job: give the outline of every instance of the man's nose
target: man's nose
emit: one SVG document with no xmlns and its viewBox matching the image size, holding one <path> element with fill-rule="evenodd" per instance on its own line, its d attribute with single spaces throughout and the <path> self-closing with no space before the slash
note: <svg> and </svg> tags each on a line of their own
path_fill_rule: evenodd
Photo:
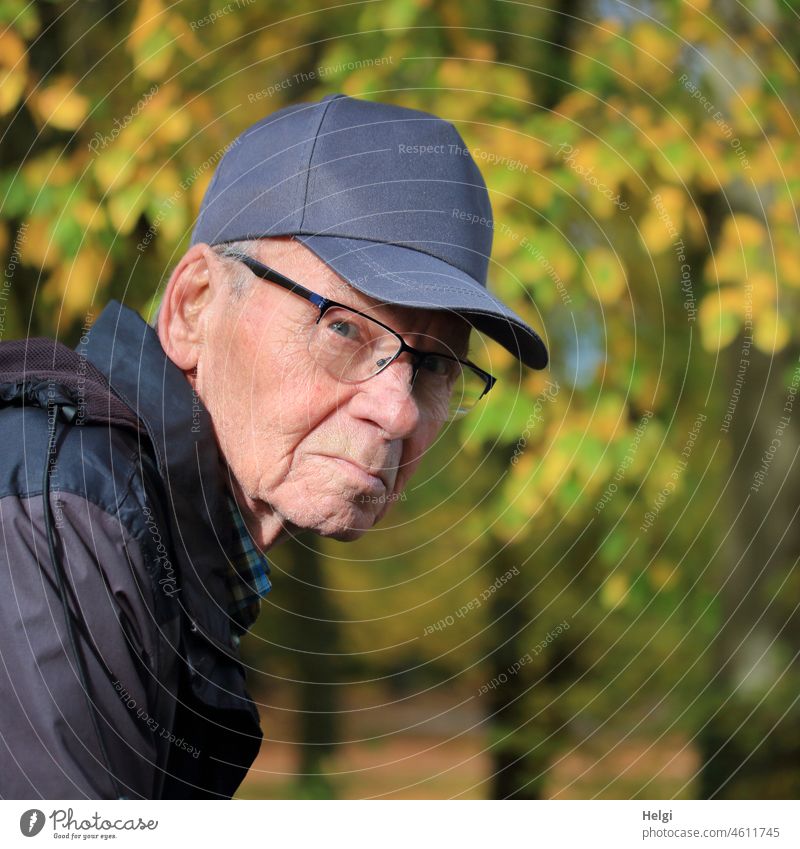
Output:
<svg viewBox="0 0 800 849">
<path fill-rule="evenodd" d="M 407 438 L 416 430 L 422 418 L 422 414 L 411 384 L 413 372 L 411 361 L 404 356 L 393 362 L 383 371 L 359 385 L 359 391 L 355 399 L 357 414 L 370 419 L 380 426 L 390 439 Z"/>
</svg>

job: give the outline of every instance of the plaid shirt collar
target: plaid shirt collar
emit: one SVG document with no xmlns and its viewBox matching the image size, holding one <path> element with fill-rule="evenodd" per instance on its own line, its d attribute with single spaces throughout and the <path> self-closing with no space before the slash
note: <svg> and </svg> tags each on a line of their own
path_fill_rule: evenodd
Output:
<svg viewBox="0 0 800 849">
<path fill-rule="evenodd" d="M 228 611 L 232 621 L 232 630 L 238 644 L 238 638 L 252 627 L 260 612 L 262 599 L 271 590 L 271 583 L 268 577 L 271 571 L 267 559 L 259 550 L 247 530 L 239 508 L 233 498 L 228 496 L 229 509 L 236 532 L 230 553 L 227 580 L 229 595 Z"/>
</svg>

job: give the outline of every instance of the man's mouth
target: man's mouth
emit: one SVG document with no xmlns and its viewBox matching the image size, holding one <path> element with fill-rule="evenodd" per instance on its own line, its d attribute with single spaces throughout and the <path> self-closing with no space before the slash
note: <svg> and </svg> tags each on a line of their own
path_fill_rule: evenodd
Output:
<svg viewBox="0 0 800 849">
<path fill-rule="evenodd" d="M 350 458 L 346 458 L 335 455 L 322 455 L 334 461 L 343 468 L 347 470 L 351 476 L 359 478 L 367 489 L 379 489 L 385 491 L 389 491 L 388 480 L 389 472 L 384 468 L 378 469 L 364 465 Z"/>
</svg>

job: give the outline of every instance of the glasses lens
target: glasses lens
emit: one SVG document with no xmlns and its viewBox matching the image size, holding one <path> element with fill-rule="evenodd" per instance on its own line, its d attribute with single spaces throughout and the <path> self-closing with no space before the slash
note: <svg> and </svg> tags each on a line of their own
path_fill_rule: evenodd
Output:
<svg viewBox="0 0 800 849">
<path fill-rule="evenodd" d="M 356 383 L 364 381 L 377 374 L 396 357 L 401 348 L 401 341 L 378 323 L 345 308 L 333 307 L 327 310 L 316 325 L 309 341 L 309 351 L 316 362 L 334 378 L 345 383 Z M 487 384 L 483 376 L 465 364 L 445 356 L 429 354 L 419 362 L 414 381 L 413 392 L 422 413 L 429 419 L 444 421 L 460 418 L 472 409 L 485 392 Z"/>
<path fill-rule="evenodd" d="M 456 385 L 450 399 L 448 418 L 452 420 L 460 418 L 470 412 L 487 391 L 487 384 L 485 378 L 477 372 L 467 366 L 463 366 L 461 370 L 461 379 Z"/>
<path fill-rule="evenodd" d="M 433 417 L 443 421 L 458 419 L 470 411 L 486 392 L 486 382 L 483 376 L 466 365 L 456 360 L 431 354 L 427 356 L 420 364 L 414 387 L 421 404 L 430 411 Z"/>
<path fill-rule="evenodd" d="M 400 347 L 400 341 L 378 324 L 365 317 L 342 308 L 334 307 L 327 310 L 316 326 L 309 343 L 309 350 L 316 362 L 338 380 L 351 383 L 363 381 L 376 374 L 395 357 Z"/>
</svg>

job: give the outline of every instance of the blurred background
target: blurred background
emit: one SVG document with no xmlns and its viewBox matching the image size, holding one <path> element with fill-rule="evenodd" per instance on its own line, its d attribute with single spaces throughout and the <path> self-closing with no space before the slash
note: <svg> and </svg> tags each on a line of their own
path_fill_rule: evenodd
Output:
<svg viewBox="0 0 800 849">
<path fill-rule="evenodd" d="M 542 333 L 552 354 L 547 372 L 526 372 L 498 347 L 477 345 L 479 361 L 501 379 L 484 406 L 442 434 L 424 468 L 384 522 L 355 544 L 301 538 L 271 551 L 273 587 L 255 631 L 242 642 L 252 691 L 262 712 L 266 743 L 239 795 L 245 798 L 797 798 L 800 792 L 798 451 L 800 447 L 800 241 L 797 212 L 800 21 L 795 0 L 541 2 L 408 0 L 337 3 L 261 0 L 0 1 L 0 339 L 52 334 L 73 345 L 112 296 L 149 315 L 187 242 L 202 195 L 225 148 L 245 127 L 282 106 L 338 92 L 432 111 L 456 124 L 485 175 L 497 219 L 490 286 Z"/>
</svg>

